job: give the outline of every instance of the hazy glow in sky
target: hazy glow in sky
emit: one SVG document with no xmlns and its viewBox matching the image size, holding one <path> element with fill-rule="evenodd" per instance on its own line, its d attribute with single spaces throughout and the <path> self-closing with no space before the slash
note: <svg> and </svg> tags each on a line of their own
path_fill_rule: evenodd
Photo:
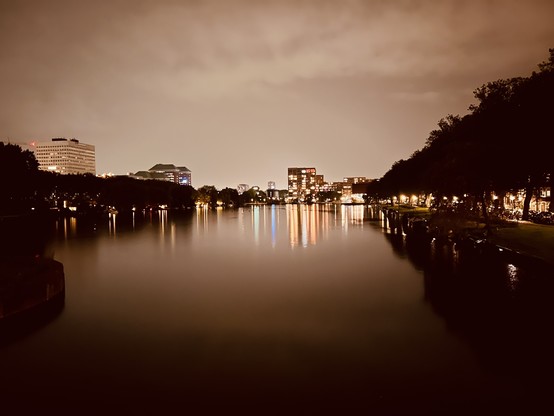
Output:
<svg viewBox="0 0 554 416">
<path fill-rule="evenodd" d="M 439 119 L 450 113 L 465 114 L 472 101 L 472 91 L 489 80 L 530 74 L 554 46 L 554 2 L 549 0 L 401 1 L 368 0 L 256 1 L 127 1 L 20 1 L 0 0 L 0 90 L 2 94 L 0 117 L 0 140 L 23 142 L 54 137 L 74 137 L 96 146 L 98 173 L 109 172 L 121 174 L 147 169 L 157 163 L 172 163 L 192 169 L 193 186 L 211 185 L 235 187 L 239 182 L 264 187 L 272 179 L 281 188 L 286 187 L 287 166 L 314 166 L 328 180 L 341 180 L 345 176 L 381 177 L 395 161 L 421 147 Z"/>
</svg>

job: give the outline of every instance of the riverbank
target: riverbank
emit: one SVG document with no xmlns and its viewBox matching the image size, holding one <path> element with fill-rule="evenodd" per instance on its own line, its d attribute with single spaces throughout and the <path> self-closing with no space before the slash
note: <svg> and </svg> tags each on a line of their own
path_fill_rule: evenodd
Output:
<svg viewBox="0 0 554 416">
<path fill-rule="evenodd" d="M 437 236 L 478 239 L 504 250 L 510 251 L 520 256 L 524 256 L 535 262 L 544 263 L 550 266 L 554 266 L 554 226 L 538 224 L 526 221 L 495 221 L 486 226 L 484 222 L 465 218 L 452 212 L 432 212 L 428 209 L 419 207 L 415 208 L 403 206 L 390 207 L 381 207 L 387 211 L 395 211 L 399 218 L 420 218 L 427 221 L 429 235 Z"/>
<path fill-rule="evenodd" d="M 60 262 L 47 258 L 20 257 L 22 258 L 0 259 L 0 323 L 21 314 L 26 313 L 40 306 L 63 296 L 65 292 L 65 282 L 63 266 Z"/>
<path fill-rule="evenodd" d="M 516 223 L 515 226 L 505 227 L 497 227 L 489 238 L 490 242 L 501 247 L 505 247 L 522 255 L 542 260 L 550 265 L 554 266 L 554 226 L 537 224 L 525 221 Z"/>
<path fill-rule="evenodd" d="M 0 325 L 3 329 L 8 321 L 12 321 L 17 317 L 31 313 L 54 300 L 63 299 L 65 291 L 65 282 L 63 264 L 53 259 L 53 250 L 51 246 L 55 225 L 50 216 L 38 213 L 23 215 L 0 216 Z"/>
</svg>

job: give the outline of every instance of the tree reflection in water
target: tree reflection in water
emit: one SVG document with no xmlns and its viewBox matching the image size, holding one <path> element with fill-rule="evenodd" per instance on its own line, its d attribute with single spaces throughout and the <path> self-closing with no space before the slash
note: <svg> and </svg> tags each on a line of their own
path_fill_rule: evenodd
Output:
<svg viewBox="0 0 554 416">
<path fill-rule="evenodd" d="M 471 248 L 462 248 L 451 242 L 426 241 L 412 236 L 393 233 L 384 235 L 397 255 L 408 258 L 413 265 L 424 273 L 424 301 L 431 305 L 435 313 L 444 319 L 448 330 L 457 334 L 470 345 L 481 366 L 492 373 L 517 380 L 528 387 L 530 393 L 537 397 L 548 397 L 546 390 L 551 386 L 551 375 L 554 370 L 554 340 L 551 333 L 551 328 L 554 321 L 554 305 L 551 300 L 554 289 L 554 281 L 547 270 L 508 263 L 503 257 L 491 254 L 483 255 Z"/>
<path fill-rule="evenodd" d="M 0 346 L 5 345 L 30 334 L 49 323 L 61 313 L 64 305 L 65 286 L 63 270 L 63 265 L 53 259 L 52 239 L 54 232 L 53 226 L 54 222 L 46 215 L 17 215 L 0 217 Z"/>
</svg>

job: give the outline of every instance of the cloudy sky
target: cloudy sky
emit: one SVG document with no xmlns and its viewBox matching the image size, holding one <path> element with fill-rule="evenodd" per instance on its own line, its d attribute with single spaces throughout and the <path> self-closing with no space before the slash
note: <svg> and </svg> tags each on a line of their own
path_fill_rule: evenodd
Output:
<svg viewBox="0 0 554 416">
<path fill-rule="evenodd" d="M 465 114 L 473 99 L 473 90 L 489 80 L 530 74 L 554 46 L 554 0 L 525 0 L 421 0 L 203 1 L 199 0 L 21 1 L 0 0 L 0 141 L 20 142 L 68 136 L 96 146 L 97 171 L 121 174 L 147 169 L 157 163 L 172 163 L 192 169 L 193 186 L 235 187 L 240 182 L 264 187 L 271 179 L 284 189 L 288 166 L 314 166 L 328 180 L 341 180 L 345 176 L 381 177 L 397 159 L 405 158 L 420 147 L 440 119 L 450 113 Z"/>
</svg>

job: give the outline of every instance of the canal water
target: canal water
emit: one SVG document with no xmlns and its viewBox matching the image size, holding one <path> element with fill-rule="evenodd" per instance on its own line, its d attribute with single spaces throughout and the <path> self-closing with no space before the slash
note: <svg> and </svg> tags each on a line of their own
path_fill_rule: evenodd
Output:
<svg viewBox="0 0 554 416">
<path fill-rule="evenodd" d="M 492 412 L 531 411 L 550 406 L 553 364 L 551 276 L 497 260 L 488 261 L 456 249 L 455 244 L 412 240 L 384 228 L 378 212 L 364 206 L 257 206 L 235 210 L 193 210 L 178 214 L 165 211 L 117 215 L 103 221 L 69 218 L 57 221 L 54 258 L 64 264 L 66 283 L 65 305 L 45 321 L 0 344 L 0 400 L 5 408 L 90 412 L 97 414 L 131 413 L 140 414 L 252 414 L 488 414 Z"/>
</svg>

